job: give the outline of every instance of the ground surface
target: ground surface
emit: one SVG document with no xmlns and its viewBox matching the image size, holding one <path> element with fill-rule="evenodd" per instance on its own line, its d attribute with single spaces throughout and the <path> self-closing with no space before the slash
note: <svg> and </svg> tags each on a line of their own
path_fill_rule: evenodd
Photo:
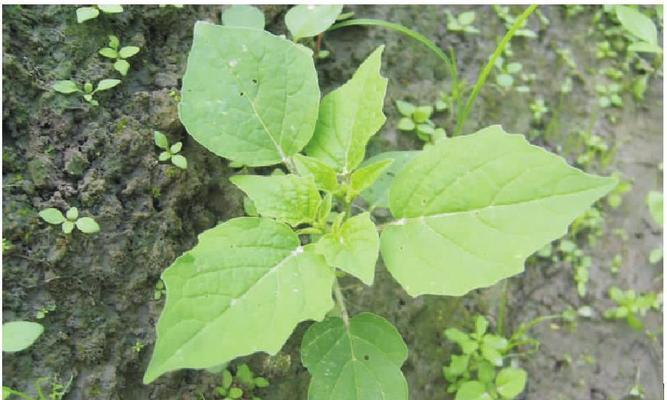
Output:
<svg viewBox="0 0 667 400">
<path fill-rule="evenodd" d="M 164 301 L 152 299 L 161 272 L 181 253 L 194 245 L 197 234 L 221 221 L 242 214 L 241 193 L 227 183 L 233 170 L 190 138 L 178 121 L 173 91 L 179 89 L 195 20 L 219 21 L 221 7 L 126 7 L 124 14 L 102 17 L 80 25 L 76 23 L 74 7 L 4 6 L 3 35 L 3 237 L 11 246 L 3 256 L 3 320 L 34 319 L 45 308 L 45 333 L 30 350 L 3 356 L 3 384 L 31 393 L 34 380 L 45 376 L 64 382 L 73 379 L 66 399 L 177 399 L 216 398 L 212 391 L 220 376 L 200 371 L 171 372 L 148 387 L 140 381 L 152 350 L 154 326 Z M 523 62 L 524 72 L 536 74 L 529 94 L 504 92 L 493 86 L 485 86 L 464 131 L 469 132 L 491 124 L 502 124 L 506 131 L 527 133 L 545 126 L 532 124 L 529 104 L 540 96 L 551 109 L 549 135 L 532 139 L 573 160 L 577 153 L 565 147 L 574 131 L 588 129 L 620 147 L 610 168 L 596 172 L 618 171 L 635 185 L 618 209 L 606 211 L 606 231 L 594 248 L 584 247 L 594 258 L 587 296 L 579 298 L 572 279 L 572 269 L 565 263 L 533 262 L 525 273 L 509 281 L 508 327 L 513 328 L 534 316 L 559 313 L 568 306 L 591 305 L 595 315 L 574 327 L 541 325 L 533 333 L 542 343 L 541 351 L 521 361 L 531 376 L 523 399 L 619 399 L 627 394 L 639 369 L 647 400 L 661 397 L 661 316 L 654 312 L 646 316 L 647 327 L 658 335 L 655 341 L 620 322 L 605 321 L 600 315 L 612 304 L 605 293 L 611 284 L 640 291 L 661 290 L 662 268 L 649 265 L 647 253 L 661 242 L 661 230 L 651 222 L 644 200 L 648 190 L 661 190 L 662 177 L 657 167 L 662 160 L 662 77 L 652 77 L 644 101 L 639 103 L 624 93 L 624 109 L 600 110 L 594 88 L 607 61 L 595 59 L 596 32 L 589 32 L 593 8 L 566 19 L 563 8 L 541 7 L 549 26 L 531 16 L 531 27 L 540 34 L 535 39 L 515 38 L 513 59 Z M 427 296 L 411 299 L 378 264 L 376 283 L 371 289 L 352 279 L 342 281 L 351 312 L 372 311 L 395 323 L 411 350 L 403 369 L 409 383 L 411 400 L 447 399 L 441 369 L 454 347 L 443 339 L 442 330 L 450 326 L 470 327 L 472 314 L 480 311 L 494 318 L 503 285 L 473 293 L 460 299 Z M 385 106 L 388 122 L 371 144 L 370 154 L 390 149 L 420 148 L 419 141 L 395 129 L 399 116 L 393 104 L 397 98 L 426 104 L 435 101 L 447 75 L 437 59 L 418 44 L 382 28 L 348 28 L 326 35 L 324 46 L 333 53 L 317 66 L 324 94 L 344 82 L 376 45 L 385 44 L 383 72 L 390 80 Z M 414 28 L 445 48 L 455 47 L 461 76 L 472 83 L 505 29 L 491 7 L 475 7 L 480 35 L 463 35 L 447 32 L 443 7 L 351 6 L 357 17 L 383 18 Z M 92 109 L 75 96 L 64 96 L 49 89 L 56 79 L 98 80 L 116 76 L 109 62 L 96 54 L 112 32 L 120 36 L 122 42 L 142 47 L 121 87 L 99 95 L 100 107 Z M 309 376 L 299 361 L 298 345 L 308 323 L 303 323 L 277 356 L 255 355 L 247 359 L 255 371 L 270 379 L 272 386 L 260 393 L 264 399 L 305 399 Z M 49 206 L 66 209 L 68 205 L 96 218 L 102 228 L 96 236 L 66 235 L 37 218 L 38 211 Z M 181 140 L 190 165 L 185 172 L 167 164 L 159 164 L 151 133 L 158 128 L 174 142 Z M 558 106 L 558 90 L 569 69 L 554 50 L 570 48 L 582 79 L 574 79 L 574 91 Z M 283 34 L 282 18 L 287 7 L 265 7 L 269 31 Z M 619 253 L 624 258 L 618 275 L 609 273 L 611 259 Z M 627 241 L 611 233 L 618 227 L 627 231 Z M 142 351 L 132 349 L 137 342 L 147 345 Z"/>
</svg>

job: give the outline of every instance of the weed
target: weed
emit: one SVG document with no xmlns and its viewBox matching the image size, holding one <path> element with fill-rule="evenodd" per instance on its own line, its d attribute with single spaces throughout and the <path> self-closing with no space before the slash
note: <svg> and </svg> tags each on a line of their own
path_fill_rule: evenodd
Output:
<svg viewBox="0 0 667 400">
<path fill-rule="evenodd" d="M 128 46 L 120 47 L 120 42 L 117 36 L 113 35 L 109 35 L 108 47 L 105 47 L 99 50 L 99 54 L 109 59 L 116 60 L 113 66 L 115 70 L 119 72 L 122 76 L 126 76 L 129 69 L 130 65 L 127 59 L 137 54 L 140 50 L 140 48 L 135 46 Z"/>
<path fill-rule="evenodd" d="M 98 82 L 97 87 L 93 90 L 93 86 L 90 82 L 86 82 L 83 87 L 79 87 L 76 83 L 70 80 L 62 80 L 54 82 L 52 88 L 59 93 L 65 94 L 80 93 L 86 102 L 90 103 L 93 106 L 98 106 L 99 102 L 92 97 L 99 92 L 108 90 L 120 84 L 122 82 L 117 79 L 105 79 Z"/>
<path fill-rule="evenodd" d="M 39 212 L 39 216 L 45 221 L 50 224 L 57 225 L 61 225 L 62 231 L 66 234 L 70 234 L 73 230 L 75 226 L 79 230 L 84 233 L 90 234 L 98 232 L 100 228 L 96 221 L 90 217 L 83 217 L 79 218 L 79 213 L 76 207 L 68 208 L 68 210 L 64 216 L 60 210 L 53 208 L 48 208 Z"/>
<path fill-rule="evenodd" d="M 181 169 L 187 169 L 187 160 L 183 155 L 178 154 L 181 150 L 182 146 L 182 142 L 178 142 L 170 146 L 167 137 L 161 132 L 156 130 L 154 133 L 154 141 L 156 146 L 164 150 L 160 154 L 158 158 L 160 162 L 162 162 L 170 160 L 172 164 Z"/>
</svg>

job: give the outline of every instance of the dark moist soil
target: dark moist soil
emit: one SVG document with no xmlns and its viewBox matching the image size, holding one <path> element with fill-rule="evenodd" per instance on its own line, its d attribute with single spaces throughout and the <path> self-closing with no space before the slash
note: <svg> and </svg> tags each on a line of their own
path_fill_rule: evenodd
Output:
<svg viewBox="0 0 667 400">
<path fill-rule="evenodd" d="M 3 356 L 3 384 L 34 394 L 33 382 L 42 377 L 71 384 L 65 399 L 220 399 L 213 391 L 221 376 L 194 370 L 167 374 L 148 387 L 140 382 L 155 340 L 154 326 L 165 299 L 154 300 L 154 289 L 161 272 L 181 253 L 196 244 L 196 235 L 228 218 L 242 215 L 242 194 L 227 183 L 233 169 L 191 139 L 177 119 L 177 95 L 196 20 L 218 22 L 223 6 L 187 6 L 183 8 L 129 5 L 122 14 L 108 15 L 77 25 L 74 6 L 3 6 L 3 237 L 11 247 L 3 253 L 3 320 L 35 320 L 42 309 L 49 312 L 40 320 L 46 331 L 30 349 Z M 527 133 L 545 127 L 531 123 L 530 102 L 541 96 L 552 111 L 545 119 L 553 122 L 549 138 L 537 137 L 535 141 L 559 151 L 577 130 L 588 129 L 620 147 L 611 168 L 595 172 L 618 171 L 635 186 L 618 209 L 606 212 L 606 233 L 594 248 L 584 250 L 594 255 L 588 296 L 578 297 L 569 265 L 561 263 L 530 263 L 525 273 L 508 281 L 508 324 L 511 329 L 536 316 L 559 313 L 569 306 L 591 305 L 595 317 L 572 326 L 543 324 L 532 332 L 543 343 L 539 352 L 522 360 L 530 379 L 521 399 L 621 399 L 634 384 L 637 368 L 648 399 L 662 398 L 662 316 L 652 311 L 645 319 L 648 328 L 657 334 L 657 340 L 630 329 L 623 321 L 607 322 L 600 316 L 611 304 L 606 294 L 608 286 L 658 291 L 662 286 L 662 269 L 648 264 L 648 252 L 661 243 L 661 229 L 652 223 L 644 202 L 648 190 L 661 190 L 662 132 L 662 77 L 652 78 L 644 102 L 636 103 L 626 91 L 624 109 L 600 110 L 593 87 L 603 79 L 600 69 L 614 61 L 595 59 L 595 43 L 603 36 L 591 30 L 594 7 L 567 19 L 563 7 L 539 7 L 551 23 L 546 25 L 533 15 L 529 26 L 540 34 L 537 39 L 515 38 L 512 43 L 513 60 L 523 62 L 524 72 L 536 74 L 530 94 L 506 93 L 489 84 L 482 91 L 464 131 L 471 132 L 491 124 L 502 124 L 507 131 Z M 411 400 L 448 399 L 441 368 L 455 348 L 441 337 L 444 328 L 454 326 L 469 328 L 475 312 L 495 316 L 503 285 L 476 291 L 462 298 L 427 296 L 411 299 L 393 280 L 379 262 L 375 286 L 368 288 L 351 278 L 342 281 L 351 312 L 372 311 L 394 322 L 411 349 L 403 370 L 409 382 Z M 448 77 L 440 62 L 419 44 L 381 28 L 347 28 L 326 35 L 324 46 L 332 55 L 317 64 L 323 93 L 343 83 L 374 48 L 384 43 L 383 72 L 390 79 L 385 108 L 389 120 L 370 145 L 369 155 L 390 149 L 420 148 L 418 140 L 395 129 L 399 116 L 393 104 L 398 98 L 426 104 L 434 102 Z M 490 7 L 475 7 L 480 35 L 463 35 L 446 32 L 444 6 L 354 6 L 357 17 L 381 18 L 413 27 L 445 49 L 455 48 L 461 77 L 472 83 L 506 29 Z M 298 347 L 307 323 L 302 323 L 277 356 L 259 354 L 243 359 L 272 385 L 256 393 L 266 400 L 306 399 L 309 376 L 300 363 Z M 92 108 L 76 95 L 64 96 L 49 89 L 54 80 L 72 78 L 79 82 L 118 77 L 110 62 L 97 54 L 111 33 L 119 36 L 122 44 L 141 46 L 141 52 L 130 60 L 132 67 L 120 86 L 97 96 L 101 106 Z M 97 235 L 65 234 L 40 220 L 36 213 L 49 206 L 64 210 L 76 205 L 82 215 L 94 216 L 102 228 Z M 158 160 L 151 132 L 162 129 L 172 142 L 181 141 L 189 164 L 186 172 Z M 555 53 L 558 48 L 571 48 L 580 75 L 556 116 L 559 88 L 569 69 Z M 285 33 L 282 18 L 287 7 L 263 7 L 270 32 Z M 612 257 L 623 255 L 623 264 L 617 276 L 608 272 Z M 625 241 L 610 232 L 619 227 L 629 234 Z M 447 7 L 457 14 L 467 7 Z M 138 351 L 132 347 L 138 342 L 146 347 Z M 560 152 L 573 161 L 573 152 Z M 446 118 L 435 119 L 450 128 Z"/>
</svg>

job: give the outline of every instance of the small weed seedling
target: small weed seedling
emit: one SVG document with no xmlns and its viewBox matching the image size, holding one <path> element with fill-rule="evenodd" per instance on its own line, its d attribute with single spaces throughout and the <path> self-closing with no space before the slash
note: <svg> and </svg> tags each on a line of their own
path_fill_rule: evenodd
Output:
<svg viewBox="0 0 667 400">
<path fill-rule="evenodd" d="M 71 207 L 64 216 L 60 210 L 53 208 L 48 208 L 39 212 L 39 216 L 45 221 L 50 224 L 57 225 L 61 225 L 62 231 L 66 234 L 70 234 L 76 225 L 78 230 L 84 233 L 90 234 L 98 232 L 100 228 L 96 221 L 90 217 L 79 217 L 78 209 L 75 207 Z"/>
<path fill-rule="evenodd" d="M 56 310 L 56 306 L 53 302 L 48 304 L 40 307 L 37 311 L 35 315 L 35 318 L 39 320 L 44 319 L 48 314 L 48 313 L 52 312 Z"/>
<path fill-rule="evenodd" d="M 388 81 L 380 74 L 383 46 L 372 52 L 347 82 L 321 98 L 312 50 L 260 29 L 197 22 L 183 82 L 179 116 L 190 136 L 213 153 L 249 167 L 268 167 L 282 172 L 269 175 L 235 175 L 229 180 L 252 200 L 254 216 L 233 218 L 200 234 L 197 245 L 176 259 L 162 275 L 168 298 L 157 325 L 157 340 L 143 382 L 150 383 L 165 373 L 182 368 L 210 368 L 256 352 L 278 353 L 299 322 L 316 319 L 303 336 L 300 359 L 311 375 L 308 400 L 350 400 L 350 393 L 364 393 L 365 398 L 379 398 L 390 392 L 392 400 L 408 400 L 408 386 L 400 368 L 407 358 L 407 347 L 397 329 L 387 320 L 367 311 L 350 316 L 338 278 L 344 272 L 371 286 L 378 257 L 411 297 L 425 294 L 459 296 L 523 272 L 525 258 L 565 233 L 568 224 L 616 186 L 616 179 L 589 175 L 570 166 L 560 157 L 528 143 L 523 135 L 508 134 L 498 125 L 432 144 L 419 151 L 381 153 L 383 158 L 365 162 L 367 144 L 387 120 L 382 110 Z M 287 25 L 296 40 L 323 32 L 341 11 L 335 9 L 325 18 L 313 18 L 318 6 L 299 6 L 299 12 L 288 12 Z M 515 398 L 525 387 L 526 372 L 510 366 L 493 375 L 488 390 L 507 399 Z M 494 367 L 502 366 L 501 338 L 488 338 L 480 320 L 480 339 L 486 349 L 481 357 Z M 393 218 L 378 226 L 370 212 L 357 213 L 356 200 L 383 204 Z M 463 123 L 475 97 L 470 97 L 458 122 Z M 517 21 L 524 21 L 536 6 L 529 7 Z M 210 63 L 212 52 L 223 58 Z M 474 383 L 464 390 L 478 390 Z"/>
<path fill-rule="evenodd" d="M 652 309 L 659 311 L 661 307 L 662 299 L 662 295 L 654 292 L 650 292 L 643 294 L 636 294 L 634 290 L 630 290 L 624 291 L 616 287 L 609 288 L 609 297 L 616 303 L 617 307 L 612 308 L 605 311 L 604 317 L 608 319 L 625 319 L 630 327 L 639 331 L 643 330 L 644 325 L 640 317 L 645 316 L 648 311 Z"/>
<path fill-rule="evenodd" d="M 163 280 L 159 280 L 155 285 L 154 288 L 153 297 L 155 301 L 160 300 L 166 293 L 166 291 Z"/>
<path fill-rule="evenodd" d="M 598 103 L 601 108 L 608 108 L 612 106 L 614 107 L 621 108 L 623 107 L 623 101 L 621 95 L 621 86 L 616 83 L 612 83 L 608 84 L 600 84 L 596 85 L 595 89 L 598 95 Z"/>
<path fill-rule="evenodd" d="M 495 66 L 497 71 L 496 76 L 496 82 L 501 88 L 506 89 L 510 88 L 514 85 L 516 76 L 522 69 L 522 64 L 515 62 L 507 63 L 503 57 L 499 57 L 496 59 Z"/>
<path fill-rule="evenodd" d="M 661 227 L 663 226 L 663 193 L 658 191 L 650 191 L 646 197 L 646 203 L 652 218 L 655 224 Z M 649 257 L 649 262 L 652 264 L 657 264 L 663 257 L 663 250 L 662 246 L 660 246 L 655 248 L 650 252 Z"/>
<path fill-rule="evenodd" d="M 459 32 L 475 34 L 479 33 L 479 30 L 472 25 L 476 17 L 476 13 L 473 11 L 469 11 L 463 12 L 457 16 L 453 15 L 452 11 L 446 10 L 445 12 L 447 16 L 447 29 L 452 32 Z"/>
<path fill-rule="evenodd" d="M 518 17 L 513 16 L 510 11 L 510 7 L 508 6 L 492 5 L 493 9 L 496 14 L 504 23 L 507 29 L 511 29 Z M 515 36 L 525 37 L 530 38 L 537 38 L 537 33 L 532 30 L 525 28 L 525 21 L 521 28 L 516 31 Z"/>
<path fill-rule="evenodd" d="M 533 121 L 537 123 L 541 123 L 544 115 L 549 112 L 549 108 L 545 104 L 543 98 L 539 98 L 532 102 L 529 106 L 529 108 L 532 113 Z"/>
<path fill-rule="evenodd" d="M 77 22 L 82 23 L 89 20 L 97 18 L 101 12 L 107 14 L 114 14 L 123 12 L 122 6 L 118 5 L 97 5 L 93 6 L 80 7 L 76 9 Z"/>
<path fill-rule="evenodd" d="M 86 82 L 81 89 L 75 82 L 68 80 L 64 80 L 56 81 L 52 86 L 55 91 L 64 94 L 81 93 L 85 101 L 89 103 L 93 106 L 98 106 L 99 102 L 92 97 L 98 92 L 109 90 L 122 82 L 117 79 L 104 79 L 97 83 L 97 88 L 93 89 L 93 85 L 89 82 Z"/>
<path fill-rule="evenodd" d="M 99 50 L 99 54 L 109 59 L 116 60 L 113 66 L 115 70 L 119 72 L 122 76 L 126 76 L 129 69 L 130 65 L 127 59 L 137 54 L 140 50 L 140 48 L 135 46 L 128 46 L 120 47 L 120 42 L 117 36 L 113 35 L 109 35 L 108 47 L 105 47 Z"/>
<path fill-rule="evenodd" d="M 138 340 L 131 346 L 132 350 L 136 353 L 140 353 L 145 346 L 145 345 L 146 344 L 139 340 Z"/>
<path fill-rule="evenodd" d="M 182 146 L 182 142 L 178 142 L 170 146 L 167 137 L 163 133 L 156 130 L 154 133 L 154 141 L 156 146 L 164 150 L 160 154 L 158 160 L 162 162 L 170 160 L 173 165 L 181 169 L 187 169 L 187 160 L 183 155 L 178 154 L 181 150 Z"/>
<path fill-rule="evenodd" d="M 234 375 L 226 368 L 222 373 L 222 382 L 220 386 L 216 387 L 216 392 L 226 400 L 239 399 L 260 400 L 262 399 L 254 394 L 254 390 L 269 387 L 269 381 L 262 377 L 256 377 L 250 368 L 246 364 L 242 364 L 237 367 Z"/>
<path fill-rule="evenodd" d="M 436 127 L 434 123 L 430 119 L 434 111 L 434 106 L 416 106 L 408 102 L 398 100 L 396 103 L 397 108 L 403 117 L 399 120 L 398 129 L 404 131 L 415 132 L 419 139 L 426 143 L 434 143 L 446 138 L 446 133 L 444 129 Z"/>
</svg>

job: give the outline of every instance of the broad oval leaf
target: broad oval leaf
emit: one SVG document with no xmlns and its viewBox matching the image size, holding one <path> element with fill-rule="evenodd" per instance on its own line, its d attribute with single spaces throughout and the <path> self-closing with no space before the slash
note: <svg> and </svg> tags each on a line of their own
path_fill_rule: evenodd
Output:
<svg viewBox="0 0 667 400">
<path fill-rule="evenodd" d="M 460 386 L 455 397 L 455 400 L 491 400 L 493 399 L 490 394 L 486 392 L 486 389 L 484 384 L 478 381 L 467 381 Z"/>
<path fill-rule="evenodd" d="M 375 162 L 389 159 L 394 161 L 391 164 L 374 183 L 374 184 L 362 192 L 361 196 L 368 204 L 370 209 L 381 208 L 389 208 L 389 190 L 395 176 L 404 168 L 407 163 L 420 153 L 419 151 L 393 151 L 378 154 L 364 161 L 363 166 L 374 164 Z"/>
<path fill-rule="evenodd" d="M 261 216 L 273 218 L 294 226 L 304 223 L 312 223 L 317 219 L 321 198 L 312 177 L 304 177 L 291 174 L 287 175 L 260 176 L 256 175 L 238 175 L 231 177 L 230 181 L 248 195 L 253 202 L 257 211 Z"/>
<path fill-rule="evenodd" d="M 615 8 L 616 15 L 624 28 L 633 35 L 645 42 L 655 46 L 657 46 L 658 42 L 657 28 L 651 19 L 640 12 L 640 11 L 627 6 L 617 5 Z"/>
<path fill-rule="evenodd" d="M 102 12 L 107 13 L 112 13 L 110 14 L 117 13 L 122 13 L 124 8 L 120 5 L 116 5 L 106 4 L 104 5 L 99 5 L 97 6 Z"/>
<path fill-rule="evenodd" d="M 590 175 L 570 166 L 560 157 L 528 143 L 522 135 L 506 134 L 500 126 L 491 126 L 473 134 L 454 138 L 426 149 L 405 167 L 394 180 L 390 193 L 390 210 L 398 220 L 384 229 L 381 236 L 381 252 L 387 268 L 410 295 L 431 294 L 462 295 L 473 289 L 489 286 L 500 280 L 522 272 L 525 258 L 548 243 L 566 233 L 568 225 L 594 202 L 615 187 L 617 179 Z"/>
<path fill-rule="evenodd" d="M 247 28 L 221 26 L 197 21 L 194 30 L 194 38 L 183 80 L 179 110 L 180 118 L 189 133 L 200 143 L 215 154 L 249 166 L 264 166 L 278 163 L 299 152 L 312 137 L 318 112 L 320 94 L 311 51 L 304 47 L 264 31 Z"/>
<path fill-rule="evenodd" d="M 80 90 L 76 83 L 70 80 L 58 80 L 60 81 L 55 81 L 52 87 L 54 90 L 60 93 L 66 94 L 70 94 L 75 92 L 79 92 Z"/>
<path fill-rule="evenodd" d="M 99 14 L 99 10 L 97 8 L 93 7 L 80 7 L 76 9 L 77 23 L 82 23 L 88 20 L 96 18 Z"/>
<path fill-rule="evenodd" d="M 526 371 L 520 368 L 505 368 L 500 370 L 495 381 L 497 391 L 501 395 L 503 399 L 513 399 L 519 395 L 525 388 L 527 377 Z"/>
<path fill-rule="evenodd" d="M 202 233 L 196 246 L 175 260 L 162 276 L 167 292 L 166 304 L 157 326 L 157 340 L 152 358 L 143 380 L 148 384 L 165 372 L 181 368 L 209 368 L 229 361 L 237 357 L 260 351 L 276 354 L 299 322 L 312 319 L 320 321 L 333 306 L 331 295 L 334 273 L 321 256 L 313 251 L 310 246 L 302 247 L 298 237 L 287 225 L 269 219 L 244 217 L 233 219 Z"/>
<path fill-rule="evenodd" d="M 140 50 L 140 48 L 136 46 L 125 46 L 119 50 L 118 55 L 122 58 L 126 59 L 131 57 L 137 54 Z"/>
<path fill-rule="evenodd" d="M 265 26 L 265 17 L 262 11 L 253 6 L 245 5 L 232 5 L 223 12 L 221 18 L 222 24 L 226 26 L 231 26 L 251 28 L 261 30 L 263 30 Z"/>
<path fill-rule="evenodd" d="M 122 80 L 114 79 L 103 79 L 97 84 L 97 88 L 92 92 L 94 93 L 100 91 L 105 91 L 110 89 L 120 84 Z"/>
<path fill-rule="evenodd" d="M 323 236 L 316 244 L 317 251 L 324 256 L 328 264 L 340 269 L 358 278 L 367 285 L 372 285 L 374 278 L 375 266 L 377 261 L 379 249 L 379 239 L 376 226 L 371 220 L 369 213 L 362 213 L 346 220 L 339 229 Z"/>
<path fill-rule="evenodd" d="M 94 233 L 99 232 L 100 228 L 96 221 L 89 217 L 83 217 L 76 220 L 76 225 L 79 230 L 85 233 Z"/>
<path fill-rule="evenodd" d="M 394 326 L 379 316 L 369 313 L 361 313 L 351 318 L 347 328 L 341 319 L 336 317 L 311 325 L 303 339 L 301 349 L 302 362 L 312 376 L 308 392 L 308 400 L 407 400 L 408 396 L 407 382 L 400 369 L 407 357 L 407 348 L 401 336 Z"/>
<path fill-rule="evenodd" d="M 45 221 L 50 224 L 61 224 L 66 220 L 64 216 L 61 211 L 55 208 L 48 208 L 39 212 L 39 216 Z"/>
<path fill-rule="evenodd" d="M 285 24 L 292 35 L 295 41 L 297 41 L 302 38 L 315 36 L 323 32 L 331 26 L 342 11 L 343 5 L 296 5 L 289 10 L 285 16 Z"/>
<path fill-rule="evenodd" d="M 38 323 L 26 321 L 13 321 L 11 322 L 3 323 L 2 334 L 2 350 L 5 352 L 17 352 L 25 349 L 32 345 L 39 337 L 43 332 L 44 329 L 42 325 Z"/>
<path fill-rule="evenodd" d="M 342 86 L 328 94 L 323 98 L 314 135 L 304 152 L 321 160 L 345 174 L 355 169 L 364 159 L 366 145 L 371 137 L 377 132 L 386 120 L 382 110 L 388 80 L 380 75 L 381 57 L 383 46 L 380 46 L 363 62 L 350 80 Z"/>
<path fill-rule="evenodd" d="M 121 59 L 116 61 L 113 66 L 115 70 L 119 72 L 122 76 L 126 76 L 130 66 L 129 62 L 126 61 Z"/>
</svg>

